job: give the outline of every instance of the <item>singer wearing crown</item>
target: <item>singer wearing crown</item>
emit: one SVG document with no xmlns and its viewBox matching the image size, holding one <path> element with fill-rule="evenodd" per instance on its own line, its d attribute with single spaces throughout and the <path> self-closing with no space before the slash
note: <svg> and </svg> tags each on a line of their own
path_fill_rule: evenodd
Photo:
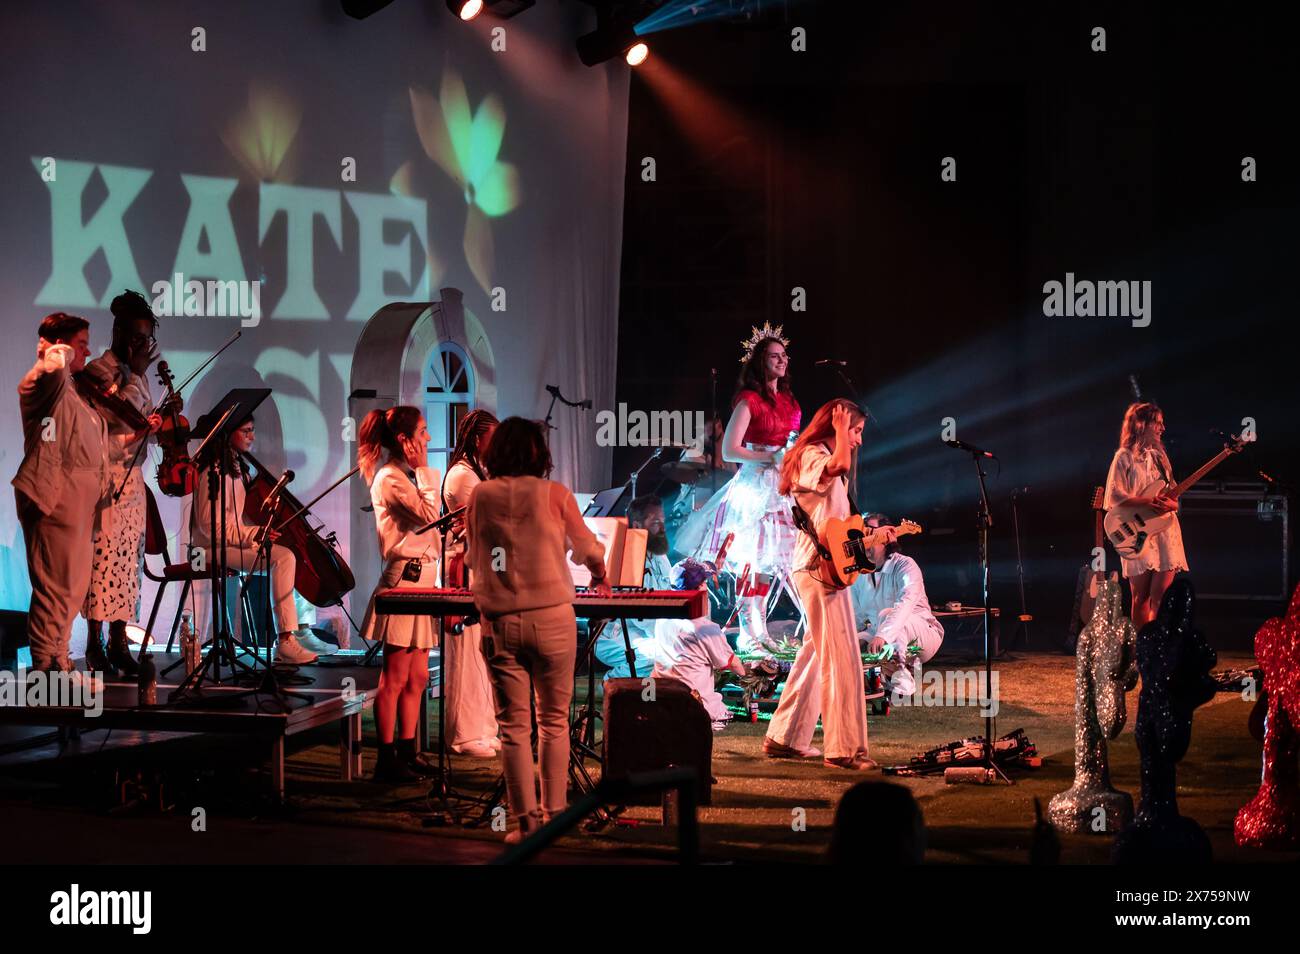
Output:
<svg viewBox="0 0 1300 954">
<path fill-rule="evenodd" d="M 735 534 L 725 567 L 739 577 L 748 566 L 750 573 L 749 595 L 738 594 L 741 635 L 738 647 L 743 651 L 778 648 L 766 629 L 767 582 L 776 579 L 784 583 L 793 600 L 799 599 L 791 574 L 795 532 L 787 499 L 778 491 L 778 473 L 785 449 L 801 425 L 801 410 L 791 391 L 785 340 L 780 326 L 774 329 L 767 323 L 743 343 L 742 367 L 733 401 L 733 410 L 723 438 L 722 458 L 741 467 L 704 507 L 685 522 L 677 542 L 677 550 L 702 562 L 712 559 L 729 533 Z"/>
</svg>

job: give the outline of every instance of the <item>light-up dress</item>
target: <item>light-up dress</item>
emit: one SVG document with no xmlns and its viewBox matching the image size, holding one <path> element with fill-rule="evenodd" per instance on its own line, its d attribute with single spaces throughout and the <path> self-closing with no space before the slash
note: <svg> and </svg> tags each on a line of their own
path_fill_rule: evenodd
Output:
<svg viewBox="0 0 1300 954">
<path fill-rule="evenodd" d="M 727 553 L 725 568 L 738 577 L 748 565 L 752 574 L 762 573 L 789 582 L 796 532 L 788 499 L 778 493 L 779 468 L 770 463 L 744 461 L 735 475 L 712 496 L 706 505 L 687 519 L 677 537 L 676 550 L 701 561 L 713 561 L 728 533 L 736 535 Z M 771 403 L 754 391 L 745 389 L 738 395 L 736 404 L 744 400 L 752 416 L 741 442 L 751 451 L 774 451 L 786 447 L 801 426 L 801 408 L 789 393 L 779 393 Z M 765 615 L 741 610 L 742 631 L 758 642 L 766 639 Z M 792 598 L 797 600 L 792 584 L 788 586 Z"/>
</svg>

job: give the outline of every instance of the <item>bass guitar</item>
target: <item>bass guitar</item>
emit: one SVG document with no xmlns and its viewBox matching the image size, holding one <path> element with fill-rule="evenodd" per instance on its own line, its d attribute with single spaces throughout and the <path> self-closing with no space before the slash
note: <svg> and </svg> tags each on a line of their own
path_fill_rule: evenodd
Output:
<svg viewBox="0 0 1300 954">
<path fill-rule="evenodd" d="M 1149 540 L 1172 525 L 1176 511 L 1166 512 L 1147 504 L 1126 504 L 1113 507 L 1104 518 L 1105 537 L 1122 557 L 1135 557 L 1141 552 Z M 1239 436 L 1229 437 L 1221 451 L 1181 482 L 1173 485 L 1163 478 L 1159 478 L 1140 490 L 1138 496 L 1149 498 L 1161 495 L 1174 501 L 1229 456 L 1242 450 L 1245 443 Z"/>
</svg>

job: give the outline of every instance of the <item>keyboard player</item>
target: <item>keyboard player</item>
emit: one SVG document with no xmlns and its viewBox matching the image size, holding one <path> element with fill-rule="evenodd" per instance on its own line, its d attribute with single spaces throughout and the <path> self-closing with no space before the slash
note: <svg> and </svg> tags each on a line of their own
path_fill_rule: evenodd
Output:
<svg viewBox="0 0 1300 954">
<path fill-rule="evenodd" d="M 602 546 L 583 520 L 571 490 L 547 478 L 553 465 L 540 424 L 513 416 L 500 423 L 481 460 L 489 478 L 476 486 L 471 494 L 466 519 L 471 588 L 483 621 L 483 644 L 495 690 L 509 809 L 515 825 L 507 834 L 507 842 L 520 841 L 566 807 L 569 752 L 568 710 L 572 697 L 576 646 L 575 589 L 566 562 L 566 551 L 572 549 L 571 561 L 589 568 L 595 593 L 609 596 Z M 538 805 L 531 742 L 530 705 L 535 697 L 542 798 Z"/>
</svg>

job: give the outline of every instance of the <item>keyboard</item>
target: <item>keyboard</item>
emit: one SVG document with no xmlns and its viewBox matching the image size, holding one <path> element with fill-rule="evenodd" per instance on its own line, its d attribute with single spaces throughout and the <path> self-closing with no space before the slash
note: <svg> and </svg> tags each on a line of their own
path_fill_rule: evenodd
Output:
<svg viewBox="0 0 1300 954">
<path fill-rule="evenodd" d="M 574 599 L 574 610 L 577 617 L 591 619 L 635 619 L 668 618 L 692 619 L 709 614 L 708 591 L 656 591 L 637 588 L 615 589 L 610 596 L 599 596 L 592 592 L 579 588 Z M 472 590 L 465 588 L 432 588 L 396 587 L 380 590 L 375 595 L 375 612 L 385 615 L 465 616 L 475 612 Z"/>
</svg>

